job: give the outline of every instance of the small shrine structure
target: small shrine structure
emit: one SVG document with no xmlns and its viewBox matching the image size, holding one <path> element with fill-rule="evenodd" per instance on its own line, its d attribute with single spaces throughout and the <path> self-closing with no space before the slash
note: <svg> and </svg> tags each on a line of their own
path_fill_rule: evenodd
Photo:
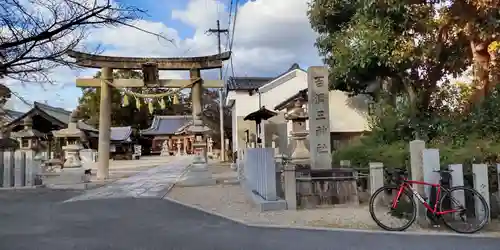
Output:
<svg viewBox="0 0 500 250">
<path fill-rule="evenodd" d="M 122 127 L 111 127 L 110 136 L 110 150 L 111 158 L 116 160 L 121 159 L 127 159 L 131 160 L 134 153 L 134 143 L 136 142 L 135 138 L 132 138 L 133 130 L 131 126 L 126 126 Z"/>
<path fill-rule="evenodd" d="M 194 139 L 194 135 L 187 133 L 186 128 L 189 125 L 192 118 L 191 116 L 154 116 L 151 126 L 149 128 L 140 131 L 141 136 L 150 138 L 152 141 L 151 153 L 164 155 L 191 154 L 193 153 L 193 147 L 192 143 Z"/>
</svg>

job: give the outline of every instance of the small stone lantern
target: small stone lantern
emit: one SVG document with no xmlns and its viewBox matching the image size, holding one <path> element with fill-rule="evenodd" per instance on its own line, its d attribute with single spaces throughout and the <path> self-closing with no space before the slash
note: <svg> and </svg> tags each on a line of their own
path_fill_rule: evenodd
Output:
<svg viewBox="0 0 500 250">
<path fill-rule="evenodd" d="M 207 161 L 207 144 L 205 138 L 204 138 L 211 129 L 205 126 L 199 116 L 194 116 L 192 124 L 188 126 L 186 130 L 189 133 L 194 135 L 194 141 L 192 145 L 194 153 L 194 159 L 191 166 L 190 171 L 186 172 L 186 173 L 178 183 L 178 185 L 183 186 L 191 186 L 216 185 L 216 179 L 212 178 L 212 175 L 208 168 Z"/>
<path fill-rule="evenodd" d="M 65 151 L 65 161 L 62 168 L 82 168 L 82 163 L 80 159 L 79 152 L 83 147 L 81 143 L 82 139 L 85 138 L 85 134 L 77 127 L 76 110 L 71 114 L 69 123 L 67 128 L 55 131 L 53 131 L 54 136 L 58 138 L 66 138 L 66 145 L 61 148 Z"/>
<path fill-rule="evenodd" d="M 292 120 L 292 139 L 296 141 L 295 146 L 291 155 L 291 162 L 295 164 L 310 164 L 310 153 L 306 146 L 305 140 L 306 140 L 309 133 L 306 129 L 306 122 L 308 119 L 308 115 L 303 107 L 304 102 L 303 98 L 299 98 L 295 103 L 291 111 L 285 115 L 285 120 Z"/>
<path fill-rule="evenodd" d="M 292 210 L 297 209 L 297 186 L 296 182 L 297 174 L 296 170 L 298 167 L 310 164 L 310 153 L 306 146 L 305 141 L 307 139 L 308 133 L 306 129 L 306 121 L 308 120 L 308 116 L 303 107 L 304 101 L 303 97 L 299 97 L 294 104 L 294 106 L 290 112 L 285 115 L 285 120 L 292 120 L 292 138 L 295 142 L 295 146 L 291 154 L 291 164 L 286 164 L 283 166 L 284 174 L 284 188 L 285 200 L 286 200 L 288 209 Z"/>
<path fill-rule="evenodd" d="M 33 125 L 33 121 L 31 117 L 27 116 L 23 121 L 24 128 L 20 131 L 11 133 L 11 137 L 17 139 L 21 150 L 31 150 L 38 151 L 41 147 L 40 139 L 45 135 L 32 127 Z"/>
<path fill-rule="evenodd" d="M 193 164 L 207 164 L 208 157 L 207 156 L 207 150 L 208 146 L 205 139 L 206 135 L 212 130 L 204 125 L 202 119 L 195 119 L 192 125 L 187 128 L 187 131 L 194 135 L 194 140 L 192 145 L 195 157 Z"/>
</svg>

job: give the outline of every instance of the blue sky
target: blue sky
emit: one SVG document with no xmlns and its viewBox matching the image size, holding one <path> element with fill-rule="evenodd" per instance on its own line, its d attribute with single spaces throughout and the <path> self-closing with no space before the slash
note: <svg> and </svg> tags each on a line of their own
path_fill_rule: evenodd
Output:
<svg viewBox="0 0 500 250">
<path fill-rule="evenodd" d="M 295 62 L 305 67 L 322 63 L 314 47 L 315 35 L 310 28 L 306 14 L 308 0 L 258 0 L 252 1 L 240 0 L 233 50 L 233 61 L 236 76 L 271 76 L 276 75 L 290 67 Z M 144 33 L 124 27 L 99 29 L 92 32 L 88 39 L 87 44 L 102 44 L 105 55 L 134 56 L 196 56 L 214 54 L 217 49 L 215 36 L 206 36 L 205 31 L 209 28 L 214 28 L 217 18 L 221 19 L 221 28 L 227 28 L 229 0 L 115 0 L 119 3 L 136 6 L 148 12 L 143 21 L 133 24 L 149 31 L 165 34 L 176 40 L 177 46 L 173 46 Z M 8 85 L 17 93 L 29 102 L 37 101 L 73 110 L 82 91 L 74 86 L 75 77 L 91 77 L 96 70 L 73 71 L 62 67 L 51 72 L 53 84 L 46 83 L 42 86 L 35 84 L 22 85 L 16 82 L 8 81 Z M 7 107 L 23 111 L 30 108 L 14 97 Z M 187 78 L 186 72 L 163 72 L 162 78 Z M 204 77 L 211 78 L 218 76 L 214 71 L 205 73 Z"/>
</svg>

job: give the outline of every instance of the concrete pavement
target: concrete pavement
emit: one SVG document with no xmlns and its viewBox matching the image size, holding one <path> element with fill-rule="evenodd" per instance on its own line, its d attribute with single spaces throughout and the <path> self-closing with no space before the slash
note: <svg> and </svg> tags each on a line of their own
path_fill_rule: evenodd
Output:
<svg viewBox="0 0 500 250">
<path fill-rule="evenodd" d="M 139 198 L 150 197 L 163 197 L 180 177 L 191 162 L 191 157 L 175 157 L 171 161 L 145 171 L 140 172 L 132 176 L 118 180 L 105 186 L 87 191 L 80 195 L 67 200 L 68 202 L 71 201 L 98 199 L 120 198 L 131 197 Z"/>
<path fill-rule="evenodd" d="M 123 250 L 155 249 L 216 250 L 274 250 L 278 249 L 297 250 L 311 249 L 374 250 L 448 250 L 488 250 L 499 249 L 500 239 L 490 238 L 475 238 L 455 236 L 424 236 L 342 232 L 314 231 L 290 229 L 252 228 L 164 200 L 156 198 L 137 199 L 133 198 L 86 200 L 74 202 L 62 202 L 74 196 L 82 195 L 82 191 L 63 191 L 40 189 L 33 190 L 0 191 L 0 249 L 11 250 L 35 249 L 40 250 L 69 250 L 73 249 L 98 250 L 112 249 Z"/>
</svg>

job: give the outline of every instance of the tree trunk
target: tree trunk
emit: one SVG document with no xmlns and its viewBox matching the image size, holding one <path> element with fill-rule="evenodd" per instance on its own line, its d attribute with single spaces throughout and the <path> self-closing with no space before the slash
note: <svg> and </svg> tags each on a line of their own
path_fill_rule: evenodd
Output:
<svg viewBox="0 0 500 250">
<path fill-rule="evenodd" d="M 476 103 L 483 99 L 487 95 L 490 88 L 491 88 L 490 83 L 489 74 L 490 68 L 490 56 L 487 50 L 488 44 L 483 42 L 479 42 L 471 41 L 470 44 L 473 55 L 473 85 L 475 89 L 471 99 L 471 103 Z"/>
</svg>

